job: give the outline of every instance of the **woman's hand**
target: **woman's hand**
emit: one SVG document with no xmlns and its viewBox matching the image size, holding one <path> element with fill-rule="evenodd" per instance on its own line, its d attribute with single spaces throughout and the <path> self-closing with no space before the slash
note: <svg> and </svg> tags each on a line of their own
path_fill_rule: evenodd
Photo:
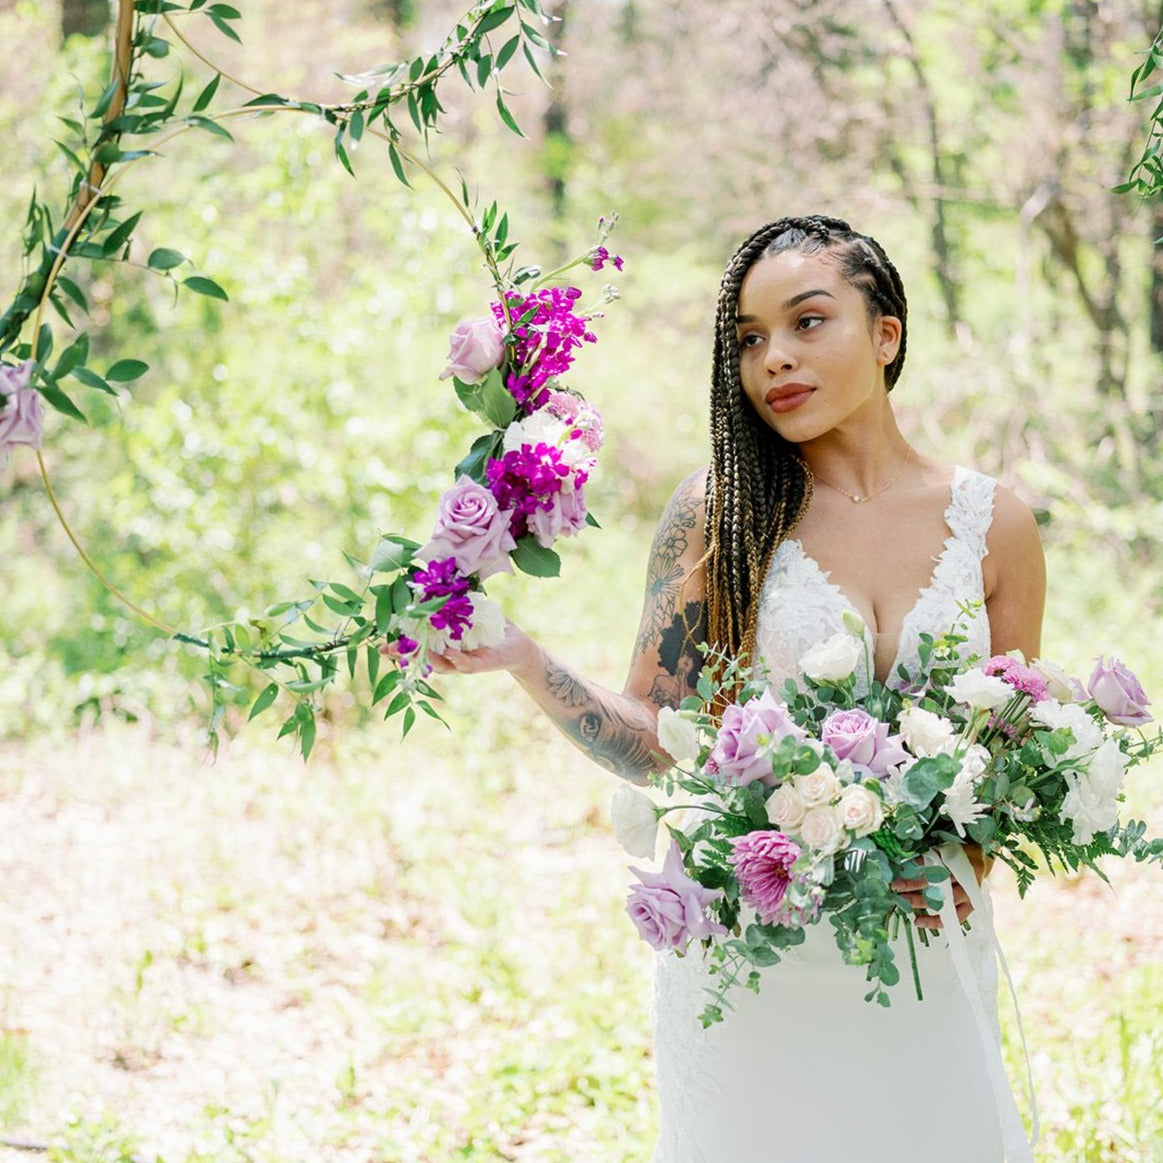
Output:
<svg viewBox="0 0 1163 1163">
<path fill-rule="evenodd" d="M 508 670 L 519 678 L 522 673 L 528 673 L 538 662 L 539 649 L 534 641 L 522 630 L 507 619 L 503 637 L 499 645 L 471 650 L 461 650 L 451 643 L 441 652 L 429 650 L 428 661 L 434 673 L 440 674 L 457 673 L 470 674 L 501 670 Z"/>
<path fill-rule="evenodd" d="M 906 898 L 916 915 L 914 924 L 919 928 L 940 931 L 943 927 L 942 917 L 932 912 L 923 895 L 923 891 L 930 883 L 922 879 L 911 879 L 899 878 L 890 885 L 893 890 Z M 992 858 L 987 859 L 979 845 L 967 842 L 964 846 L 965 853 L 980 885 L 993 863 Z M 964 922 L 973 911 L 973 906 L 965 889 L 955 878 L 951 878 L 953 901 L 959 921 Z"/>
</svg>

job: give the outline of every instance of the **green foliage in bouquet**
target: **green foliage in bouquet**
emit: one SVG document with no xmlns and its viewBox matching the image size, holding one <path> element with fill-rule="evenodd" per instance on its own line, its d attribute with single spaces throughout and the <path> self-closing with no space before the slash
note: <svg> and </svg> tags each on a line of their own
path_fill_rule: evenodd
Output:
<svg viewBox="0 0 1163 1163">
<path fill-rule="evenodd" d="M 1023 895 L 1040 872 L 1087 867 L 1102 875 L 1096 861 L 1110 855 L 1153 861 L 1163 860 L 1163 839 L 1147 839 L 1142 821 L 1119 822 L 1125 772 L 1163 747 L 1163 734 L 1146 735 L 1146 697 L 1134 676 L 1115 660 L 1098 662 L 1086 688 L 1053 664 L 1006 655 L 984 660 L 966 657 L 962 623 L 941 636 L 922 635 L 916 674 L 900 667 L 890 684 L 857 679 L 871 669 L 865 637 L 842 633 L 804 653 L 802 680 L 787 679 L 777 697 L 746 663 L 710 652 L 696 695 L 660 715 L 659 742 L 677 761 L 656 780 L 668 802 L 657 808 L 642 796 L 621 806 L 622 818 L 638 819 L 639 855 L 654 851 L 653 820 L 681 810 L 684 823 L 667 828 L 672 842 L 662 873 L 639 873 L 627 907 L 641 935 L 655 948 L 682 951 L 700 941 L 719 983 L 703 1014 L 704 1025 L 722 1019 L 726 996 L 736 984 L 758 990 L 761 971 L 806 939 L 807 928 L 827 916 L 841 960 L 865 970 L 868 1000 L 887 1006 L 901 977 L 893 947 L 903 929 L 918 997 L 923 993 L 913 941 L 914 907 L 893 882 L 922 880 L 925 905 L 948 918 L 950 876 L 968 843 L 1013 868 Z M 965 606 L 962 618 L 974 617 L 978 606 Z"/>
</svg>

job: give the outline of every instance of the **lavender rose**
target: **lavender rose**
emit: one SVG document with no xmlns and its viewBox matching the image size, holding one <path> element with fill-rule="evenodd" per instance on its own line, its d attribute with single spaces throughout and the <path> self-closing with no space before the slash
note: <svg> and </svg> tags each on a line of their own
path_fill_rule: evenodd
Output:
<svg viewBox="0 0 1163 1163">
<path fill-rule="evenodd" d="M 0 468 L 5 466 L 11 448 L 18 445 L 40 448 L 43 431 L 43 405 L 40 393 L 29 387 L 33 365 L 33 361 L 26 361 L 18 366 L 0 365 L 0 397 L 5 398 L 0 410 Z"/>
<path fill-rule="evenodd" d="M 908 757 L 899 735 L 889 735 L 889 727 L 860 708 L 832 712 L 821 725 L 821 740 L 833 749 L 839 760 L 849 760 L 853 765 L 882 778 L 892 768 L 906 761 Z"/>
<path fill-rule="evenodd" d="M 438 505 L 436 524 L 431 540 L 415 553 L 419 559 L 427 561 L 450 557 L 455 559 L 457 571 L 465 575 L 476 574 L 483 579 L 502 571 L 512 571 L 508 556 L 516 545 L 510 531 L 510 514 L 500 510 L 495 497 L 490 491 L 467 476 L 461 476 L 454 485 L 443 494 Z"/>
<path fill-rule="evenodd" d="M 1119 725 L 1135 727 L 1151 722 L 1153 717 L 1146 709 L 1149 702 L 1138 679 L 1119 659 L 1112 657 L 1108 664 L 1102 656 L 1097 660 L 1087 688 L 1094 701 L 1110 721 Z"/>
<path fill-rule="evenodd" d="M 450 338 L 449 364 L 439 377 L 444 380 L 454 376 L 462 381 L 470 383 L 481 379 L 490 371 L 501 366 L 505 347 L 505 333 L 493 317 L 482 317 L 463 321 L 457 325 Z"/>
<path fill-rule="evenodd" d="M 772 748 L 784 737 L 791 736 L 798 740 L 805 739 L 805 733 L 791 718 L 785 704 L 776 700 L 769 690 L 746 704 L 733 704 L 725 709 L 719 731 L 710 758 L 722 781 L 746 785 L 758 779 L 770 785 L 774 782 L 769 754 Z"/>
<path fill-rule="evenodd" d="M 631 889 L 627 902 L 627 910 L 641 937 L 654 949 L 683 948 L 691 937 L 700 940 L 727 933 L 725 927 L 711 920 L 704 910 L 722 894 L 719 890 L 706 889 L 687 875 L 683 867 L 681 852 L 676 843 L 672 842 L 660 873 L 645 872 L 631 868 L 641 883 Z"/>
</svg>

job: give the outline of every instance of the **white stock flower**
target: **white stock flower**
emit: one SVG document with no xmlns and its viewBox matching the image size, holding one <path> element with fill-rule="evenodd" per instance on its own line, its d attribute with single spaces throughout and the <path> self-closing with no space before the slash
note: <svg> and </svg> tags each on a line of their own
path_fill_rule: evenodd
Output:
<svg viewBox="0 0 1163 1163">
<path fill-rule="evenodd" d="M 827 854 L 833 852 L 848 843 L 842 822 L 836 809 L 828 805 L 819 805 L 808 809 L 798 828 L 798 835 L 805 846 L 817 853 Z"/>
<path fill-rule="evenodd" d="M 1096 750 L 1085 771 L 1065 773 L 1069 789 L 1062 803 L 1060 820 L 1072 822 L 1074 843 L 1088 844 L 1096 833 L 1106 831 L 1118 822 L 1118 796 L 1121 790 L 1127 759 L 1115 740 L 1106 740 Z"/>
<path fill-rule="evenodd" d="M 700 750 L 698 726 L 673 708 L 664 707 L 659 710 L 656 733 L 660 746 L 678 762 L 690 759 L 696 759 Z"/>
<path fill-rule="evenodd" d="M 611 803 L 611 821 L 615 838 L 629 856 L 638 858 L 653 859 L 657 845 L 658 819 L 655 805 L 646 795 L 627 784 L 622 784 L 615 790 Z"/>
<path fill-rule="evenodd" d="M 943 717 L 919 707 L 909 706 L 900 713 L 899 729 L 906 747 L 916 756 L 925 757 L 951 752 L 956 742 L 957 733 L 952 723 Z"/>
<path fill-rule="evenodd" d="M 503 444 L 504 452 L 519 450 L 523 444 L 535 445 L 539 443 L 559 447 L 564 443 L 568 429 L 564 422 L 552 415 L 542 408 L 521 420 L 512 422 L 505 430 Z"/>
<path fill-rule="evenodd" d="M 853 672 L 864 650 L 864 642 L 843 631 L 810 648 L 799 660 L 799 667 L 806 676 L 816 682 L 838 681 L 849 677 Z"/>
<path fill-rule="evenodd" d="M 845 828 L 854 833 L 857 838 L 869 835 L 880 827 L 883 820 L 883 807 L 879 797 L 862 784 L 851 784 L 843 789 L 837 809 L 839 815 Z"/>
<path fill-rule="evenodd" d="M 459 642 L 451 645 L 467 650 L 472 650 L 499 645 L 504 637 L 506 625 L 506 617 L 501 607 L 494 601 L 482 593 L 474 592 L 469 595 L 473 609 L 471 625 L 465 629 Z"/>
<path fill-rule="evenodd" d="M 1005 705 L 1014 694 L 1013 688 L 999 676 L 986 674 L 981 668 L 973 668 L 957 675 L 948 685 L 948 691 L 957 701 L 975 710 L 996 710 Z"/>
<path fill-rule="evenodd" d="M 1064 759 L 1068 761 L 1077 759 L 1097 750 L 1102 743 L 1104 738 L 1101 728 L 1082 707 L 1074 703 L 1061 704 L 1053 700 L 1043 700 L 1036 705 L 1031 713 L 1031 721 L 1054 730 L 1067 728 L 1072 732 L 1075 741 L 1065 753 Z"/>
<path fill-rule="evenodd" d="M 841 791 L 841 785 L 836 773 L 829 767 L 823 764 L 814 771 L 807 774 L 795 776 L 791 784 L 808 808 L 823 804 L 829 804 L 838 797 Z"/>
<path fill-rule="evenodd" d="M 766 802 L 767 815 L 770 823 L 785 833 L 797 829 L 803 819 L 806 809 L 803 799 L 791 784 L 783 784 L 775 790 Z"/>
</svg>

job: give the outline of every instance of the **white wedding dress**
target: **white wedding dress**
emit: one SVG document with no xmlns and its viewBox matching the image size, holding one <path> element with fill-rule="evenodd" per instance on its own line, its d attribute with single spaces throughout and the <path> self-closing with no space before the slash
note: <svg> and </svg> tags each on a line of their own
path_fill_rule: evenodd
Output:
<svg viewBox="0 0 1163 1163">
<path fill-rule="evenodd" d="M 868 987 L 861 969 L 843 964 L 826 917 L 779 964 L 763 971 L 759 994 L 735 987 L 724 1020 L 704 1031 L 698 1018 L 715 983 L 697 946 L 686 957 L 660 953 L 655 971 L 655 1046 L 661 1121 L 655 1163 L 1001 1163 L 1004 1153 L 982 1036 L 944 938 L 936 933 L 927 948 L 915 942 L 924 1000 L 916 1000 L 903 933 L 894 949 L 902 974 L 888 1009 L 862 1000 Z M 929 581 L 904 624 L 896 661 L 916 668 L 918 633 L 942 634 L 959 617 L 961 603 L 983 600 L 982 561 L 992 513 L 994 481 L 959 467 L 955 472 L 946 519 L 950 532 Z M 842 615 L 854 607 L 794 539 L 779 545 L 762 594 L 757 647 L 775 690 L 798 671 L 797 660 L 809 646 L 842 630 Z M 989 1022 L 996 1028 L 997 988 L 993 944 L 979 938 L 980 926 L 965 935 L 969 959 Z M 969 627 L 969 652 L 988 657 L 991 637 L 983 606 Z"/>
</svg>

